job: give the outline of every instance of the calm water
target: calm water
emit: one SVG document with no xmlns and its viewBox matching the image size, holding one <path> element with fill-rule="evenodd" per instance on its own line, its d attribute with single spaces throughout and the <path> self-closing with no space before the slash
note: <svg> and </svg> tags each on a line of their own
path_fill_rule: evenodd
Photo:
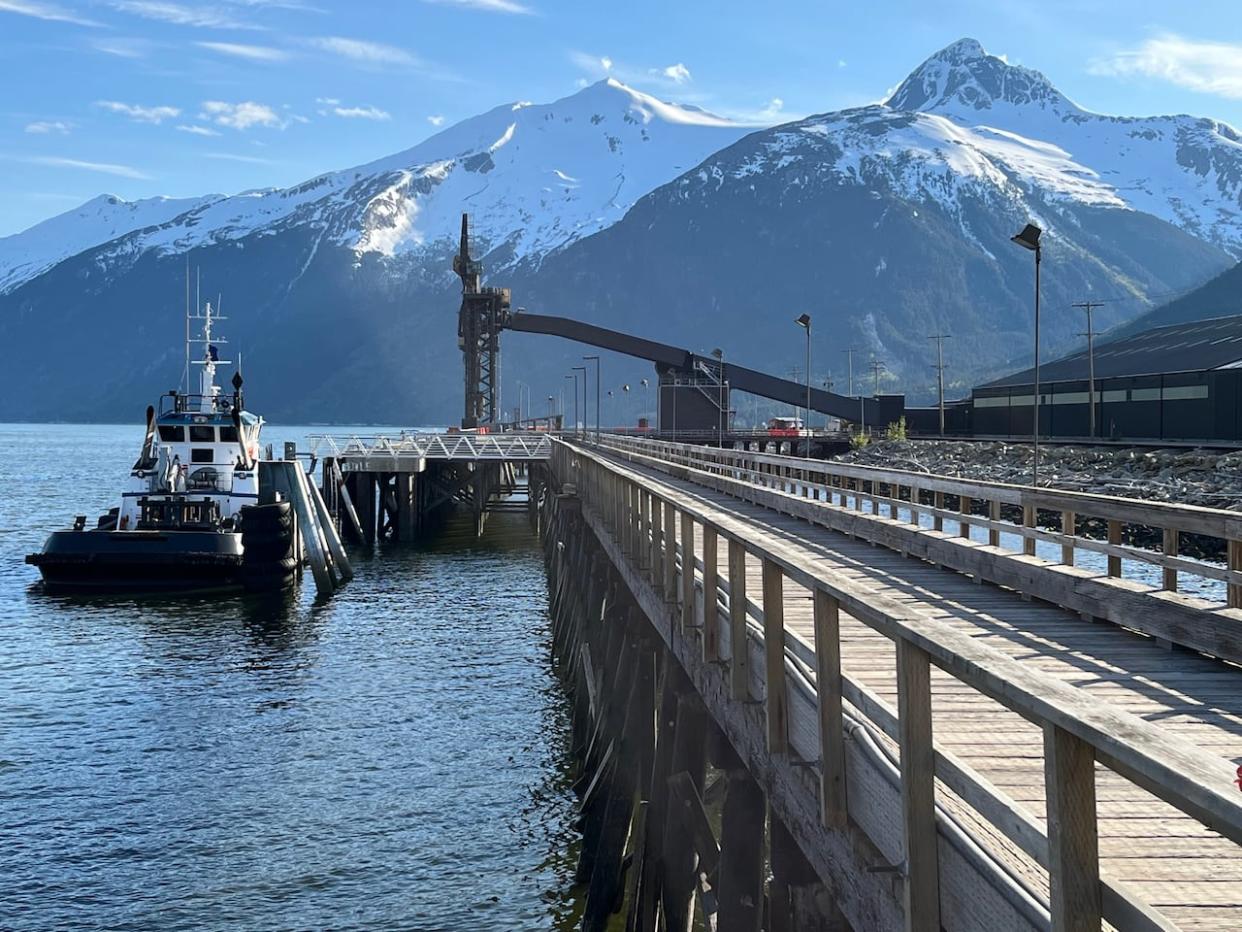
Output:
<svg viewBox="0 0 1242 932">
<path fill-rule="evenodd" d="M 316 605 L 309 577 L 294 597 L 149 601 L 54 598 L 31 587 L 38 575 L 22 561 L 48 531 L 107 509 L 141 442 L 141 427 L 0 426 L 0 843 L 0 928 L 477 929 L 558 929 L 573 924 L 574 803 L 568 786 L 568 708 L 549 667 L 546 587 L 540 552 L 523 516 L 496 515 L 484 540 L 474 541 L 468 521 L 423 547 L 390 547 L 354 560 L 358 578 L 326 604 Z M 269 428 L 264 439 L 301 441 L 306 431 Z"/>
</svg>

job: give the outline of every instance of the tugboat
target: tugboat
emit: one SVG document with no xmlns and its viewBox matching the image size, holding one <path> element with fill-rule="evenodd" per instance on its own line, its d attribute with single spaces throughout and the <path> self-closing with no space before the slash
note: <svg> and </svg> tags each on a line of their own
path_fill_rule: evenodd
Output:
<svg viewBox="0 0 1242 932">
<path fill-rule="evenodd" d="M 200 366 L 198 394 L 172 390 L 160 398 L 159 410 L 148 406 L 145 440 L 118 505 L 98 519 L 96 527 L 87 531 L 85 516 L 78 516 L 72 530 L 52 532 L 42 551 L 25 558 L 40 569 L 46 589 L 64 591 L 193 591 L 237 586 L 260 578 L 269 584 L 287 582 L 296 568 L 293 521 L 288 501 L 259 505 L 259 439 L 263 419 L 244 410 L 240 370 L 232 375 L 232 395 L 223 394 L 215 382 L 217 367 L 230 363 L 221 359 L 212 324 L 222 319 L 208 302 L 202 315 L 187 315 L 185 387 L 189 385 L 190 364 Z M 201 338 L 189 339 L 190 320 L 201 320 Z M 203 344 L 202 359 L 190 360 L 193 343 Z"/>
</svg>

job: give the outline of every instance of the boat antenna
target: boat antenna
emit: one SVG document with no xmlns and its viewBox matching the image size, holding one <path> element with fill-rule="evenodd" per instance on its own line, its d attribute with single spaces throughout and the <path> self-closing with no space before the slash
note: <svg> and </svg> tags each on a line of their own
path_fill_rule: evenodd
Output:
<svg viewBox="0 0 1242 932">
<path fill-rule="evenodd" d="M 182 380 L 183 392 L 188 394 L 189 388 L 190 354 L 191 350 L 190 323 L 190 272 L 189 259 L 187 253 L 185 264 L 185 361 Z"/>
</svg>

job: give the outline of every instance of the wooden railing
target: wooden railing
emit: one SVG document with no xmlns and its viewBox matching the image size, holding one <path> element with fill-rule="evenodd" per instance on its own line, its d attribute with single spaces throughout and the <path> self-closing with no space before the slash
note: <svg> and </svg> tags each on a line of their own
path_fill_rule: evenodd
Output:
<svg viewBox="0 0 1242 932">
<path fill-rule="evenodd" d="M 861 812 L 851 810 L 846 781 L 845 702 L 900 746 L 901 812 L 905 911 L 908 929 L 941 929 L 936 779 L 940 780 L 1049 873 L 1052 929 L 1101 929 L 1103 920 L 1124 929 L 1164 929 L 1172 927 L 1124 885 L 1100 877 L 1095 764 L 1099 763 L 1237 844 L 1242 844 L 1242 801 L 1230 762 L 1007 656 L 925 613 L 817 567 L 813 553 L 791 544 L 762 545 L 753 540 L 744 521 L 708 513 L 693 497 L 665 490 L 641 474 L 586 447 L 556 441 L 551 466 L 562 483 L 575 485 L 582 501 L 616 542 L 617 551 L 663 596 L 685 637 L 699 629 L 703 662 L 725 664 L 732 700 L 752 703 L 751 644 L 761 658 L 767 754 L 809 762 L 818 772 L 822 823 L 838 829 L 849 821 L 867 831 Z M 1008 799 L 934 747 L 930 681 L 932 666 L 1042 728 L 1048 828 L 1046 832 Z M 842 611 L 895 643 L 898 696 L 897 714 L 842 671 L 839 616 Z M 784 628 L 783 582 L 787 578 L 813 593 L 814 639 L 811 644 Z M 751 625 L 745 568 L 747 556 L 762 563 L 762 588 L 757 625 Z M 727 548 L 728 580 L 718 577 L 719 548 Z M 696 594 L 702 592 L 700 617 L 696 611 Z"/>
<path fill-rule="evenodd" d="M 1170 645 L 1178 644 L 1234 661 L 1242 661 L 1242 521 L 1242 514 L 1232 511 L 939 476 L 769 454 L 605 435 L 600 444 L 653 465 L 680 466 L 729 486 L 721 489 L 755 501 L 754 489 L 777 493 L 763 497 L 765 504 L 941 564 L 1077 611 L 1094 619 L 1104 619 L 1151 635 Z M 1195 535 L 1224 558 L 1220 563 L 1177 555 L 1182 535 Z M 1191 595 L 1177 591 L 1183 576 L 1213 581 Z M 1121 541 L 1144 532 L 1161 543 L 1160 549 Z M 1104 541 L 1084 533 L 1093 526 L 1105 535 Z M 1061 526 L 1058 532 L 1039 524 Z"/>
</svg>

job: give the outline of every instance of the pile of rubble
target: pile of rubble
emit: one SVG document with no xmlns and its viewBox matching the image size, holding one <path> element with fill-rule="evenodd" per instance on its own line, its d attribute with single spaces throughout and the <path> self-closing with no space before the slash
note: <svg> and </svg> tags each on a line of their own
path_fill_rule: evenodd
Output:
<svg viewBox="0 0 1242 932">
<path fill-rule="evenodd" d="M 1224 452 L 1196 450 L 1041 445 L 1040 485 L 1097 494 L 1242 510 L 1242 451 Z M 1031 482 L 1032 446 L 1000 442 L 914 441 L 878 440 L 838 458 L 843 462 L 973 479 L 1026 485 Z"/>
</svg>

